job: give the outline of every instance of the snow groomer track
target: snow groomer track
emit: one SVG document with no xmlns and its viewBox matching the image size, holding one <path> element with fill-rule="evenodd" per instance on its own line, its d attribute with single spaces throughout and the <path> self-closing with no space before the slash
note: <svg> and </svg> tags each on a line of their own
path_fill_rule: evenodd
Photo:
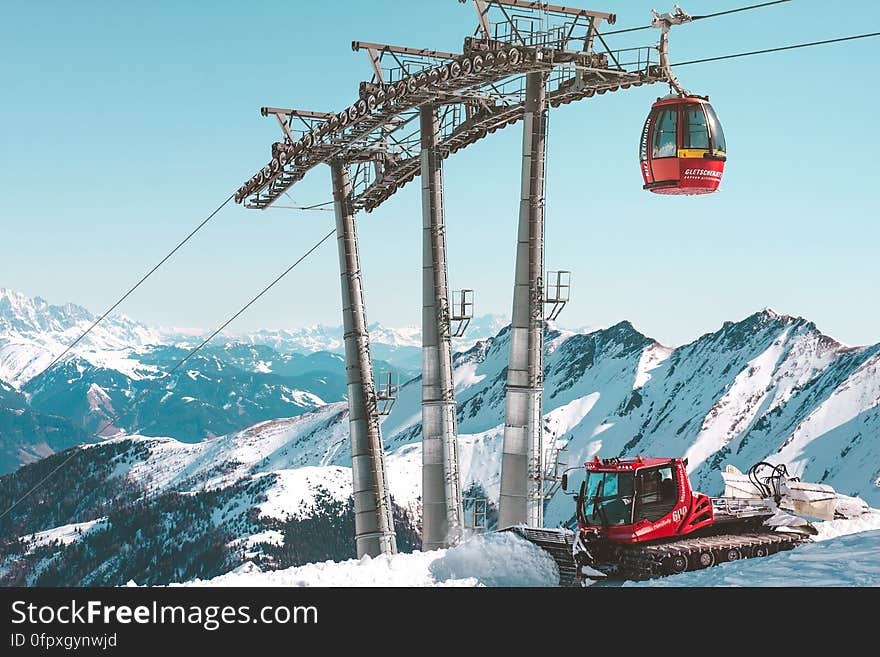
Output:
<svg viewBox="0 0 880 657">
<path fill-rule="evenodd" d="M 728 534 L 687 538 L 656 544 L 624 544 L 613 546 L 615 553 L 612 559 L 620 565 L 610 578 L 618 580 L 642 580 L 711 567 L 721 563 L 769 556 L 778 552 L 792 549 L 804 543 L 811 542 L 809 538 L 801 534 L 766 531 L 757 531 L 736 535 Z M 517 527 L 507 530 L 542 548 L 555 560 L 559 575 L 559 586 L 579 586 L 577 566 L 572 555 L 574 532 L 555 529 L 541 529 L 525 527 Z"/>
<path fill-rule="evenodd" d="M 684 539 L 656 545 L 633 545 L 621 549 L 621 575 L 631 579 L 644 579 L 706 568 L 722 563 L 748 558 L 765 557 L 780 551 L 789 550 L 810 540 L 801 535 L 765 531 L 739 535 L 727 535 Z"/>
</svg>

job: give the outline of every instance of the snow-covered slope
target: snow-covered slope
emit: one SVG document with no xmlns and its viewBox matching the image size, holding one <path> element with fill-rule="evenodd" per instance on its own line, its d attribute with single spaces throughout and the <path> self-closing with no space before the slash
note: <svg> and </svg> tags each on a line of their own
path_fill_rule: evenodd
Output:
<svg viewBox="0 0 880 657">
<path fill-rule="evenodd" d="M 573 466 L 598 454 L 604 457 L 621 455 L 688 456 L 692 483 L 705 493 L 721 492 L 720 468 L 729 462 L 744 470 L 761 459 L 788 463 L 791 471 L 807 480 L 828 483 L 843 493 L 862 496 L 871 506 L 880 507 L 880 345 L 852 348 L 823 335 L 810 321 L 765 310 L 673 349 L 643 335 L 627 322 L 583 334 L 547 326 L 544 428 L 548 459 L 558 449 L 561 461 Z M 87 450 L 103 463 L 124 444 L 126 467 L 111 472 L 121 483 L 162 494 L 209 496 L 212 505 L 229 495 L 220 514 L 202 527 L 236 527 L 235 539 L 247 554 L 262 539 L 277 545 L 277 525 L 289 518 L 306 520 L 329 505 L 348 503 L 351 484 L 346 404 L 334 402 L 311 411 L 307 408 L 282 414 L 307 411 L 298 417 L 271 420 L 197 444 L 160 439 L 113 440 Z M 509 332 L 506 328 L 455 356 L 462 488 L 489 499 L 490 511 L 498 496 Z M 417 520 L 421 493 L 420 378 L 405 383 L 391 415 L 383 420 L 389 486 L 398 508 Z M 248 380 L 279 375 L 295 362 L 256 345 L 226 345 L 204 355 L 206 363 L 181 375 L 178 403 L 187 411 L 197 395 L 184 392 L 184 384 L 211 380 L 210 389 L 224 392 L 230 380 L 218 374 L 251 362 Z M 87 510 L 65 508 L 42 519 L 23 518 L 21 535 L 94 519 Z M 551 526 L 571 521 L 572 500 L 558 492 L 548 502 L 544 520 Z M 106 408 L 107 398 L 90 388 L 95 409 Z M 268 397 L 241 401 L 262 407 Z M 145 408 L 142 415 L 154 417 L 162 408 Z M 333 534 L 350 546 L 350 532 Z M 59 385 L 77 377 L 59 375 Z M 144 354 L 155 354 L 155 348 L 144 348 Z M 142 365 L 156 365 L 142 356 Z"/>
<path fill-rule="evenodd" d="M 792 472 L 808 480 L 827 483 L 842 492 L 862 496 L 874 506 L 880 505 L 880 345 L 856 348 L 843 345 L 824 335 L 811 322 L 765 310 L 673 350 L 639 333 L 627 322 L 585 334 L 570 334 L 548 326 L 545 368 L 544 429 L 548 463 L 555 449 L 564 448 L 559 460 L 575 466 L 598 454 L 604 457 L 622 455 L 687 456 L 693 484 L 707 493 L 721 492 L 720 469 L 729 462 L 744 470 L 762 459 L 787 462 Z M 509 333 L 505 330 L 455 359 L 463 487 L 475 482 L 497 500 Z M 420 432 L 420 379 L 405 384 L 398 402 L 384 425 L 386 444 L 393 450 L 409 444 L 416 459 Z M 546 518 L 552 524 L 568 521 L 572 515 L 570 499 L 558 493 L 549 503 Z"/>
<path fill-rule="evenodd" d="M 0 526 L 0 584 L 91 585 L 119 585 L 133 577 L 147 583 L 167 583 L 175 578 L 215 576 L 252 560 L 267 568 L 304 564 L 317 559 L 354 557 L 351 458 L 340 449 L 347 441 L 347 411 L 344 404 L 334 404 L 298 417 L 261 423 L 243 431 L 190 445 L 173 439 L 136 436 L 115 438 L 75 448 L 79 455 L 60 454 L 29 465 L 0 480 L 0 506 L 7 508 L 39 482 L 26 505 L 15 506 Z M 395 500 L 395 520 L 400 548 L 410 550 L 418 544 L 415 526 L 420 511 L 417 499 Z"/>
<path fill-rule="evenodd" d="M 473 536 L 469 541 L 452 549 L 336 562 L 325 562 L 265 573 L 252 563 L 216 578 L 189 582 L 188 586 L 325 586 L 485 586 L 518 587 L 554 586 L 559 582 L 556 567 L 547 554 L 526 541 L 505 533 Z M 827 538 L 820 534 L 814 543 L 764 558 L 725 563 L 709 569 L 641 582 L 625 582 L 623 586 L 671 586 L 694 587 L 717 586 L 809 586 L 880 586 L 880 512 L 865 519 L 838 522 Z"/>
</svg>

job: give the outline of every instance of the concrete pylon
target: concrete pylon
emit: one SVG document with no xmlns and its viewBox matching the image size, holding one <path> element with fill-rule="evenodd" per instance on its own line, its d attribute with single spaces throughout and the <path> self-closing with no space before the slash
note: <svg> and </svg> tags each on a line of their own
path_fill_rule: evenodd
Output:
<svg viewBox="0 0 880 657">
<path fill-rule="evenodd" d="M 499 517 L 499 528 L 523 524 L 538 527 L 543 526 L 543 437 L 542 414 L 543 378 L 543 307 L 545 146 L 546 142 L 547 116 L 545 73 L 533 72 L 527 75 L 523 144 L 522 180 L 507 386 L 506 395 Z"/>
<path fill-rule="evenodd" d="M 334 160 L 330 163 L 332 179 L 341 283 L 346 373 L 352 462 L 356 544 L 358 557 L 397 553 L 397 549 L 390 496 L 386 484 L 383 446 L 364 304 L 354 212 L 351 201 L 352 190 L 347 167 L 342 160 Z"/>
<path fill-rule="evenodd" d="M 457 443 L 458 439 L 452 363 L 450 314 L 443 201 L 442 160 L 438 151 L 439 124 L 435 105 L 429 104 L 420 107 L 421 145 L 421 170 L 423 233 L 422 386 L 422 428 L 423 466 L 422 471 L 423 549 L 428 550 L 447 547 L 460 541 L 463 529 L 463 517 Z"/>
</svg>

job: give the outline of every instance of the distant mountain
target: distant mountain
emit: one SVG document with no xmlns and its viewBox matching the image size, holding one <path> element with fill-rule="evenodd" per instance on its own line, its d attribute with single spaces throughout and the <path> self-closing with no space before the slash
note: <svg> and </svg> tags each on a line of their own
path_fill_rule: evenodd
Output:
<svg viewBox="0 0 880 657">
<path fill-rule="evenodd" d="M 563 449 L 560 459 L 574 466 L 598 454 L 604 457 L 622 455 L 688 456 L 693 485 L 709 493 L 721 492 L 720 470 L 727 462 L 744 469 L 767 457 L 788 463 L 791 470 L 809 480 L 830 484 L 843 493 L 859 495 L 875 506 L 880 505 L 880 345 L 849 348 L 824 335 L 810 321 L 765 310 L 678 348 L 668 348 L 638 332 L 628 321 L 583 335 L 548 328 L 545 367 L 545 439 L 548 461 L 554 448 Z M 494 500 L 498 493 L 509 333 L 507 329 L 455 358 L 459 428 L 461 432 L 462 486 L 478 483 Z M 393 412 L 384 425 L 388 449 L 417 444 L 420 437 L 420 379 L 405 385 Z M 557 495 L 548 503 L 547 518 L 551 525 L 571 519 L 570 499 Z"/>
<path fill-rule="evenodd" d="M 0 381 L 0 474 L 13 471 L 21 465 L 39 460 L 57 451 L 92 440 L 89 434 L 63 417 L 42 413 L 30 408 L 23 396 L 6 383 Z"/>
<path fill-rule="evenodd" d="M 0 379 L 18 387 L 45 367 L 97 319 L 84 308 L 70 303 L 60 306 L 51 305 L 39 297 L 32 298 L 6 288 L 0 288 Z M 132 350 L 146 345 L 163 343 L 161 333 L 123 316 L 110 316 L 97 326 L 77 347 L 76 354 L 96 366 L 105 366 L 129 372 L 138 365 L 128 357 Z"/>
<path fill-rule="evenodd" d="M 221 336 L 190 359 L 185 367 L 157 385 L 156 381 L 206 337 L 199 332 L 149 328 L 130 319 L 112 315 L 96 326 L 71 352 L 28 386 L 26 396 L 20 400 L 29 411 L 7 419 L 7 433 L 0 433 L 0 474 L 70 445 L 94 439 L 95 431 L 105 438 L 121 432 L 168 436 L 191 442 L 226 434 L 268 419 L 296 416 L 328 403 L 344 400 L 347 394 L 341 328 L 316 327 Z M 0 378 L 18 389 L 46 366 L 97 319 L 88 310 L 70 303 L 59 306 L 0 287 Z M 370 326 L 376 374 L 395 373 L 404 381 L 419 373 L 421 366 L 420 334 L 417 328 L 392 329 L 376 324 Z M 488 315 L 473 322 L 475 332 L 488 331 L 502 323 Z M 131 413 L 124 411 L 136 398 L 156 386 Z"/>
<path fill-rule="evenodd" d="M 269 346 L 282 353 L 310 353 L 324 351 L 344 353 L 342 326 L 332 327 L 314 325 L 306 328 L 277 330 L 266 330 L 236 335 L 231 338 L 238 342 Z M 417 327 L 389 328 L 375 322 L 368 327 L 374 359 L 386 361 L 398 369 L 414 376 L 421 371 L 421 330 Z M 464 337 L 453 339 L 453 350 L 464 351 L 470 348 L 480 340 L 493 336 L 507 323 L 506 319 L 498 315 L 486 315 L 472 319 Z"/>
<path fill-rule="evenodd" d="M 16 510 L 0 528 L 0 583 L 119 584 L 131 577 L 140 583 L 165 583 L 215 575 L 253 561 L 264 570 L 351 554 L 353 529 L 350 523 L 351 465 L 346 404 L 337 402 L 289 419 L 277 419 L 195 445 L 161 438 L 124 438 L 48 457 L 0 479 L 0 505 L 8 505 L 71 453 L 78 455 L 35 495 L 31 507 Z M 561 449 L 559 459 L 573 466 L 592 458 L 624 455 L 687 456 L 693 486 L 711 495 L 721 492 L 720 470 L 727 462 L 743 469 L 763 459 L 787 463 L 792 473 L 880 505 L 880 345 L 850 348 L 824 335 L 810 321 L 764 310 L 677 348 L 664 347 L 626 322 L 584 334 L 547 327 L 544 430 L 548 456 Z M 509 329 L 455 356 L 462 488 L 487 499 L 491 518 L 498 500 Z M 395 503 L 402 548 L 418 545 L 421 485 L 420 379 L 408 381 L 383 428 L 388 483 Z M 572 522 L 572 500 L 557 491 L 547 503 L 545 519 L 548 526 Z M 259 350 L 249 359 L 265 359 Z"/>
</svg>

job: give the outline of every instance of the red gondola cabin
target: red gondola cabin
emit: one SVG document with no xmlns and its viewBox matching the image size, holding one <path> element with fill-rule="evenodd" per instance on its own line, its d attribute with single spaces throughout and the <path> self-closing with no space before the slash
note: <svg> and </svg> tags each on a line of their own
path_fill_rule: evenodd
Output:
<svg viewBox="0 0 880 657">
<path fill-rule="evenodd" d="M 659 99 L 652 107 L 641 137 L 640 157 L 645 189 L 658 194 L 683 195 L 707 194 L 717 191 L 722 177 L 726 158 L 726 145 L 721 125 L 707 97 L 692 95 L 673 95 Z"/>
</svg>

